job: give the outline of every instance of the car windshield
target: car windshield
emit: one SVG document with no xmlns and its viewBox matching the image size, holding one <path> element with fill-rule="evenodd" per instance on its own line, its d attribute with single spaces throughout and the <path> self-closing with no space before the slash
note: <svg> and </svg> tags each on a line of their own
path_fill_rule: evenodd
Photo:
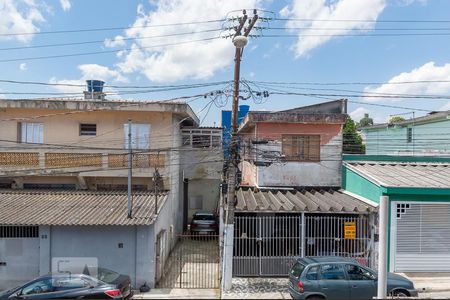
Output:
<svg viewBox="0 0 450 300">
<path fill-rule="evenodd" d="M 98 268 L 98 279 L 103 282 L 107 283 L 111 283 L 115 281 L 118 277 L 119 279 L 120 274 L 111 270 L 102 268 Z"/>
<path fill-rule="evenodd" d="M 209 221 L 213 221 L 215 220 L 215 216 L 210 214 L 196 214 L 198 215 L 194 215 L 193 219 L 196 220 Z"/>
<path fill-rule="evenodd" d="M 296 262 L 292 268 L 291 270 L 291 274 L 295 277 L 298 278 L 301 274 L 305 268 L 305 266 L 299 262 Z"/>
</svg>

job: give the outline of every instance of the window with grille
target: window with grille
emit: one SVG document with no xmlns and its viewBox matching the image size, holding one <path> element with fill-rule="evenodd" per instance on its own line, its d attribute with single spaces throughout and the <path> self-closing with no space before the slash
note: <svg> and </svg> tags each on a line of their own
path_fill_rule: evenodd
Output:
<svg viewBox="0 0 450 300">
<path fill-rule="evenodd" d="M 314 161 L 312 162 L 320 161 L 320 135 L 282 135 L 282 153 L 286 161 Z"/>
<path fill-rule="evenodd" d="M 79 135 L 82 136 L 94 136 L 98 133 L 97 132 L 96 124 L 80 124 L 80 128 Z"/>
<path fill-rule="evenodd" d="M 39 236 L 39 227 L 37 226 L 0 226 L 0 238 L 38 238 Z"/>
<path fill-rule="evenodd" d="M 410 143 L 412 142 L 413 136 L 413 128 L 407 128 L 407 142 Z"/>
</svg>

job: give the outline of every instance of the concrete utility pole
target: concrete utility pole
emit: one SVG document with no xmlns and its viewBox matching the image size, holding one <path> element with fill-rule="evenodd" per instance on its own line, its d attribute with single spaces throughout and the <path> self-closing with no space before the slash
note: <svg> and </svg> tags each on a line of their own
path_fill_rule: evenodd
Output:
<svg viewBox="0 0 450 300">
<path fill-rule="evenodd" d="M 232 134 L 229 149 L 228 176 L 228 188 L 226 200 L 226 213 L 224 231 L 223 275 L 222 280 L 223 282 L 223 290 L 230 290 L 232 281 L 232 267 L 233 249 L 234 227 L 234 212 L 236 201 L 236 175 L 238 168 L 238 140 L 237 136 L 238 126 L 239 87 L 240 75 L 240 65 L 243 49 L 246 45 L 248 41 L 248 35 L 258 19 L 255 9 L 253 18 L 249 22 L 247 28 L 244 27 L 248 17 L 244 9 L 243 16 L 239 20 L 240 22 L 236 29 L 236 32 L 233 38 L 233 43 L 236 47 L 235 54 L 234 83 L 234 88 L 232 110 Z M 242 36 L 241 31 L 244 29 L 244 34 Z"/>
<path fill-rule="evenodd" d="M 158 169 L 159 163 L 159 152 L 158 150 L 157 156 L 157 160 L 155 164 L 155 169 L 153 177 L 154 183 L 155 204 L 155 213 L 154 211 L 155 217 L 158 213 L 158 198 L 159 186 L 160 174 Z"/>
<path fill-rule="evenodd" d="M 132 140 L 131 142 L 132 136 L 132 120 L 128 118 L 128 218 L 132 218 Z"/>
<path fill-rule="evenodd" d="M 378 276 L 377 299 L 385 299 L 387 295 L 387 259 L 388 253 L 387 249 L 388 243 L 388 225 L 389 203 L 389 196 L 380 196 L 379 215 L 379 251 L 378 268 Z"/>
</svg>

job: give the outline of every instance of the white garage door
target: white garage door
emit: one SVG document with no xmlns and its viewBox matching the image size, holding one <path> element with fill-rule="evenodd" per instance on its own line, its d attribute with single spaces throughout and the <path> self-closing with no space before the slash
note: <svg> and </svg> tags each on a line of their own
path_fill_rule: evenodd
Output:
<svg viewBox="0 0 450 300">
<path fill-rule="evenodd" d="M 399 202 L 394 204 L 394 211 L 392 216 L 396 222 L 396 238 L 394 271 L 399 272 L 420 272 L 424 271 L 431 272 L 450 272 L 450 203 L 413 203 Z"/>
<path fill-rule="evenodd" d="M 11 288 L 28 281 L 38 276 L 39 274 L 39 261 L 40 257 L 39 252 L 39 236 L 38 227 L 32 226 L 0 226 L 0 290 L 3 290 Z"/>
</svg>

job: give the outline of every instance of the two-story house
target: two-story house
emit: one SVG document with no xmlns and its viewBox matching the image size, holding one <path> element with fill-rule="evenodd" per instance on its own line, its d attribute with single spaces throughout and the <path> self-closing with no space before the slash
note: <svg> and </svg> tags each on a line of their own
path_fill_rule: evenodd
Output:
<svg viewBox="0 0 450 300">
<path fill-rule="evenodd" d="M 243 120 L 239 128 L 240 146 L 240 167 L 242 174 L 241 185 L 237 193 L 233 266 L 233 276 L 270 276 L 287 274 L 293 258 L 302 256 L 319 255 L 339 255 L 352 256 L 366 264 L 370 264 L 370 252 L 372 243 L 369 231 L 370 213 L 374 211 L 374 206 L 344 193 L 341 189 L 342 141 L 342 129 L 347 117 L 346 112 L 346 100 L 339 100 L 277 112 L 262 112 L 250 111 Z"/>
<path fill-rule="evenodd" d="M 88 86 L 84 99 L 0 100 L 0 290 L 54 270 L 54 263 L 60 259 L 98 265 L 131 276 L 134 288 L 138 288 L 146 282 L 151 288 L 161 276 L 165 261 L 176 241 L 176 234 L 184 231 L 188 216 L 184 201 L 186 186 L 182 181 L 190 176 L 186 171 L 184 154 L 190 151 L 183 145 L 182 128 L 198 128 L 199 120 L 188 104 L 180 102 L 168 101 L 142 101 L 106 100 L 102 91 Z M 221 152 L 198 164 L 224 157 Z M 128 186 L 132 186 L 130 198 L 127 192 Z M 213 143 L 220 143 L 221 131 L 217 142 L 214 137 Z M 197 207 L 214 205 L 200 203 Z M 203 172 L 194 179 L 202 179 Z M 219 201 L 211 196 L 210 202 Z M 201 151 L 213 151 L 213 147 Z M 188 163 L 195 164 L 195 158 Z M 219 180 L 221 174 L 214 174 Z M 190 193 L 196 193 L 194 186 Z"/>
</svg>

